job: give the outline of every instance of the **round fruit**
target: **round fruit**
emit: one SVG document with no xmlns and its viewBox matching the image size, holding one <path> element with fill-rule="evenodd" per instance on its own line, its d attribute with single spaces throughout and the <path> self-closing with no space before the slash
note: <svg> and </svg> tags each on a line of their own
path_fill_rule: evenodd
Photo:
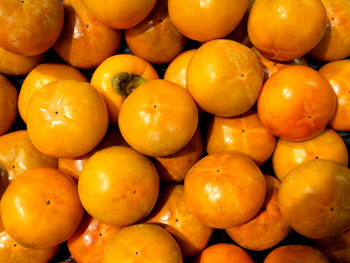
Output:
<svg viewBox="0 0 350 263">
<path fill-rule="evenodd" d="M 18 93 L 16 88 L 15 87 L 4 75 L 0 74 L 0 106 L 1 104 L 0 111 L 0 135 L 4 134 L 5 133 L 11 128 L 15 121 L 17 116 L 17 109 Z"/>
</svg>

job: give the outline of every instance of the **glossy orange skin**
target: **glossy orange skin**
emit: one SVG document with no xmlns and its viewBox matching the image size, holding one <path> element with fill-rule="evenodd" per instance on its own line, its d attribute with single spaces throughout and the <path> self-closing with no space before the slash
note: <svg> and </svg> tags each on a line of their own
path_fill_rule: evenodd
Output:
<svg viewBox="0 0 350 263">
<path fill-rule="evenodd" d="M 350 199 L 349 193 L 350 189 L 350 169 L 344 166 L 329 160 L 312 160 L 293 169 L 282 181 L 278 197 L 280 209 L 282 214 L 292 229 L 304 236 L 315 239 L 323 238 L 336 235 L 346 230 L 350 224 L 350 214 L 348 210 Z"/>
<path fill-rule="evenodd" d="M 22 130 L 6 134 L 0 137 L 0 171 L 1 169 L 0 197 L 10 182 L 22 174 L 27 170 L 35 168 L 46 167 L 57 168 L 57 159 L 46 155 L 38 151 L 31 142 L 29 138 L 28 134 L 26 130 Z"/>
<path fill-rule="evenodd" d="M 191 59 L 196 51 L 196 49 L 192 49 L 183 52 L 173 59 L 170 63 L 166 70 L 164 77 L 165 80 L 171 81 L 183 87 L 184 88 L 186 88 L 186 81 L 187 69 Z"/>
<path fill-rule="evenodd" d="M 14 53 L 0 47 L 0 73 L 8 75 L 18 76 L 20 75 L 24 75 L 28 73 L 41 62 L 45 54 L 41 54 L 32 56 L 26 56 Z"/>
<path fill-rule="evenodd" d="M 248 33 L 251 43 L 264 55 L 269 58 L 282 61 L 290 61 L 306 54 L 321 40 L 326 30 L 328 22 L 326 11 L 320 0 L 308 0 L 303 2 L 291 0 L 256 0 L 253 5 L 248 20 Z"/>
<path fill-rule="evenodd" d="M 188 67 L 186 79 L 187 83 L 187 88 L 199 106 L 204 110 L 214 115 L 225 117 L 229 117 L 241 114 L 249 110 L 255 103 L 259 95 L 263 81 L 263 68 L 258 58 L 250 49 L 243 45 L 231 40 L 213 40 L 202 45 L 194 54 Z"/>
<path fill-rule="evenodd" d="M 107 130 L 108 124 L 108 112 L 104 101 L 101 95 L 89 84 L 84 82 L 72 80 L 61 80 L 47 85 L 34 94 L 28 106 L 27 119 L 27 127 L 29 136 L 35 147 L 45 154 L 58 158 L 74 158 L 85 154 L 93 150 L 103 138 Z"/>
<path fill-rule="evenodd" d="M 161 181 L 170 183 L 179 182 L 183 181 L 188 171 L 202 156 L 204 151 L 203 140 L 201 132 L 198 127 L 195 133 L 189 143 L 177 152 L 171 155 L 163 157 L 155 157 L 153 160 L 159 174 Z"/>
<path fill-rule="evenodd" d="M 59 159 L 58 162 L 58 168 L 65 173 L 71 176 L 75 179 L 78 180 L 80 172 L 81 172 L 87 161 L 93 154 L 99 150 L 112 146 L 120 145 L 127 146 L 126 142 L 123 139 L 120 133 L 117 129 L 113 128 L 109 128 L 111 129 L 108 129 L 106 135 L 96 148 L 90 152 L 82 156 L 71 159 Z"/>
<path fill-rule="evenodd" d="M 169 0 L 168 7 L 170 16 L 177 29 L 185 36 L 191 39 L 199 41 L 207 41 L 224 37 L 230 33 L 239 23 L 248 8 L 249 2 L 248 0 L 235 0 L 231 1 L 225 0 L 210 0 L 205 2 L 198 0 Z"/>
<path fill-rule="evenodd" d="M 33 95 L 33 94 L 46 85 L 53 82 L 64 79 L 70 79 L 82 81 L 87 81 L 86 77 L 78 70 L 68 65 L 63 64 L 59 63 L 45 63 L 39 65 L 32 70 L 25 78 L 20 90 L 18 100 L 18 109 L 21 116 L 25 123 L 27 119 L 27 109 L 29 102 Z"/>
<path fill-rule="evenodd" d="M 125 263 L 162 263 L 160 262 L 169 263 L 183 263 L 179 246 L 169 233 L 159 226 L 152 224 L 138 224 L 130 226 L 124 228 L 120 231 L 110 240 L 106 246 L 102 263 L 112 263 L 116 262 Z"/>
<path fill-rule="evenodd" d="M 115 234 L 121 230 L 121 227 L 105 224 L 90 216 L 86 214 L 83 219 L 80 225 L 76 231 L 67 241 L 69 251 L 75 260 L 80 263 L 85 263 L 102 262 L 102 260 L 104 249 L 107 243 Z"/>
<path fill-rule="evenodd" d="M 265 81 L 275 73 L 282 69 L 286 68 L 293 65 L 301 65 L 308 66 L 307 58 L 303 57 L 297 58 L 291 61 L 289 61 L 283 62 L 270 59 L 261 54 L 255 47 L 250 48 L 259 58 L 264 68 L 264 70 L 265 76 L 264 74 Z"/>
<path fill-rule="evenodd" d="M 183 257 L 191 257 L 198 253 L 205 248 L 212 234 L 213 229 L 204 225 L 192 214 L 187 205 L 185 198 L 183 185 L 176 185 L 172 184 L 162 188 L 156 205 L 151 214 L 147 218 L 146 223 L 154 223 L 161 226 L 173 236 L 179 245 L 182 253 Z"/>
<path fill-rule="evenodd" d="M 65 62 L 75 67 L 87 69 L 95 68 L 99 65 L 106 59 L 115 53 L 119 48 L 121 40 L 121 31 L 108 28 L 101 23 L 92 16 L 80 0 L 66 0 L 63 2 L 65 13 L 65 24 L 61 35 L 54 45 L 54 49 Z"/>
<path fill-rule="evenodd" d="M 119 73 L 123 72 L 132 73 L 140 76 L 147 81 L 157 79 L 159 78 L 155 69 L 146 61 L 136 56 L 127 54 L 118 54 L 107 59 L 99 65 L 93 74 L 91 81 L 91 84 L 101 93 L 106 103 L 108 109 L 110 122 L 114 124 L 118 124 L 118 116 L 122 102 L 123 102 L 123 96 L 119 94 L 115 91 L 111 82 L 112 78 Z"/>
<path fill-rule="evenodd" d="M 308 161 L 318 159 L 324 159 L 331 160 L 346 166 L 348 165 L 348 150 L 341 136 L 333 130 L 327 128 L 320 134 L 309 140 L 297 142 L 294 142 L 281 139 L 277 142 L 276 148 L 273 155 L 272 162 L 274 171 L 277 177 L 282 181 L 292 169 Z"/>
<path fill-rule="evenodd" d="M 224 118 L 216 116 L 212 117 L 207 128 L 206 137 L 206 149 L 208 154 L 224 151 L 237 151 L 246 154 L 251 158 L 259 165 L 263 164 L 273 153 L 276 143 L 276 137 L 267 131 L 260 121 L 257 113 L 255 109 L 253 109 L 242 115 L 228 118 Z"/>
<path fill-rule="evenodd" d="M 227 234 L 237 243 L 244 248 L 251 250 L 257 250 L 259 251 L 271 248 L 276 245 L 288 235 L 290 228 L 286 221 L 283 217 L 279 209 L 278 200 L 278 190 L 281 183 L 275 177 L 268 175 L 264 175 L 266 181 L 267 191 L 264 203 L 258 214 L 253 219 L 242 225 L 232 228 L 226 229 Z"/>
<path fill-rule="evenodd" d="M 320 42 L 313 48 L 309 54 L 313 57 L 319 60 L 330 61 L 347 58 L 350 54 L 350 37 L 348 33 L 350 29 L 350 5 L 349 1 L 345 0 L 321 0 L 326 10 L 328 19 L 328 26 L 324 36 Z"/>
<path fill-rule="evenodd" d="M 134 223 L 148 215 L 151 211 L 156 202 L 159 189 L 159 178 L 156 169 L 150 160 L 134 150 L 128 147 L 122 146 L 113 146 L 97 152 L 88 160 L 79 176 L 78 187 L 79 195 L 83 205 L 87 212 L 92 216 L 105 223 L 121 226 L 125 226 Z"/>
<path fill-rule="evenodd" d="M 1 215 L 4 228 L 11 235 L 15 241 L 24 246 L 30 248 L 47 248 L 52 247 L 67 240 L 74 232 L 78 226 L 83 216 L 83 210 L 79 198 L 76 184 L 73 179 L 65 175 L 56 169 L 50 168 L 35 168 L 27 171 L 12 182 L 7 189 L 4 194 L 1 201 Z"/>
<path fill-rule="evenodd" d="M 103 2 L 103 4 L 94 0 L 82 0 L 83 3 L 91 13 L 96 19 L 104 24 L 109 27 L 117 29 L 126 29 L 134 26 L 139 23 L 150 13 L 156 2 L 156 0 L 108 0 Z"/>
<path fill-rule="evenodd" d="M 4 75 L 0 74 L 0 135 L 4 134 L 5 133 L 11 128 L 15 121 L 17 116 L 17 109 L 18 93 L 16 88 L 15 87 Z"/>
<path fill-rule="evenodd" d="M 142 58 L 151 63 L 157 64 L 168 63 L 183 50 L 187 39 L 178 31 L 169 17 L 168 8 L 168 0 L 158 0 L 151 13 L 140 23 L 129 29 L 125 30 L 125 40 L 132 53 Z"/>
<path fill-rule="evenodd" d="M 333 88 L 336 94 L 338 103 L 333 117 L 330 122 L 329 126 L 336 130 L 341 131 L 350 131 L 350 122 L 349 118 L 350 114 L 350 80 L 349 82 L 350 74 L 350 60 L 339 60 L 328 63 L 319 69 L 319 73 L 325 77 L 329 81 Z"/>
<path fill-rule="evenodd" d="M 320 251 L 313 247 L 304 245 L 288 245 L 286 246 L 282 246 L 275 249 L 270 252 L 265 259 L 263 263 L 278 263 L 282 262 L 287 263 L 297 263 L 301 262 L 316 263 L 331 263 Z"/>
<path fill-rule="evenodd" d="M 294 141 L 310 139 L 320 133 L 326 126 L 333 116 L 337 104 L 336 95 L 328 81 L 320 74 L 316 71 L 308 67 L 304 66 L 296 65 L 281 70 L 270 77 L 265 83 L 260 94 L 257 104 L 257 108 L 260 120 L 266 128 L 273 134 L 284 139 Z"/>
<path fill-rule="evenodd" d="M 322 239 L 320 239 L 314 240 L 318 249 L 319 249 L 330 259 L 334 262 L 337 263 L 349 263 L 350 261 L 350 227 L 349 229 L 342 233 L 338 235 Z"/>
<path fill-rule="evenodd" d="M 219 263 L 233 263 L 237 262 L 244 263 L 254 263 L 253 259 L 249 255 L 246 251 L 238 246 L 232 244 L 224 243 L 217 243 L 219 244 L 212 245 L 203 250 L 196 258 L 194 262 L 197 263 L 210 263 L 214 262 Z"/>
<path fill-rule="evenodd" d="M 60 0 L 27 0 L 23 1 L 3 0 L 0 5 L 0 23 L 2 26 L 0 29 L 0 46 L 12 52 L 29 56 L 41 54 L 50 48 L 54 44 L 62 30 L 64 17 L 63 6 Z"/>
<path fill-rule="evenodd" d="M 266 190 L 265 180 L 261 172 L 255 163 L 248 157 L 242 153 L 234 152 L 222 152 L 209 155 L 203 158 L 194 165 L 186 175 L 184 184 L 186 201 L 192 213 L 204 224 L 214 228 L 230 228 L 244 223 L 251 219 L 257 213 L 264 201 Z"/>
<path fill-rule="evenodd" d="M 190 94 L 184 89 L 178 85 L 165 80 L 149 81 L 139 87 L 131 93 L 123 103 L 119 115 L 119 127 L 122 135 L 126 142 L 132 147 L 143 154 L 150 156 L 168 156 L 178 151 L 182 148 L 190 141 L 196 130 L 198 122 L 198 112 L 197 107 Z"/>
</svg>

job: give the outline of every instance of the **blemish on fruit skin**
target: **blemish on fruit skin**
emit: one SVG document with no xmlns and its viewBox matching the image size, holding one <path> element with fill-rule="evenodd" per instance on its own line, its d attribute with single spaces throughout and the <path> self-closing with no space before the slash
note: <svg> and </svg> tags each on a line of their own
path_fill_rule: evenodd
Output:
<svg viewBox="0 0 350 263">
<path fill-rule="evenodd" d="M 218 169 L 215 171 L 218 173 L 221 171 Z"/>
<path fill-rule="evenodd" d="M 318 155 L 317 157 L 316 155 L 315 159 L 319 159 Z"/>
<path fill-rule="evenodd" d="M 16 243 L 12 245 L 15 247 L 18 245 Z"/>
<path fill-rule="evenodd" d="M 307 118 L 310 119 L 313 117 L 310 115 L 308 115 Z"/>
<path fill-rule="evenodd" d="M 99 236 L 102 237 L 102 233 L 99 233 Z"/>
<path fill-rule="evenodd" d="M 15 167 L 15 165 L 10 166 L 14 169 Z"/>
<path fill-rule="evenodd" d="M 245 129 L 242 129 L 241 132 L 244 133 L 245 133 Z"/>
<path fill-rule="evenodd" d="M 334 208 L 330 208 L 330 211 L 334 211 Z"/>
<path fill-rule="evenodd" d="M 134 191 L 131 193 L 136 194 L 136 190 L 132 190 Z"/>
<path fill-rule="evenodd" d="M 137 251 L 134 253 L 137 255 L 140 253 Z"/>
<path fill-rule="evenodd" d="M 50 205 L 50 200 L 47 200 L 46 203 L 48 205 Z"/>
</svg>

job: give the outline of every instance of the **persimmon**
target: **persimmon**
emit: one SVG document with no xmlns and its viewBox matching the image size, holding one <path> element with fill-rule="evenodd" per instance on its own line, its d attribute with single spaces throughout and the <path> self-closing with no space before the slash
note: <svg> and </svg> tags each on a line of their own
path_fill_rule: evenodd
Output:
<svg viewBox="0 0 350 263">
<path fill-rule="evenodd" d="M 308 161 L 316 159 L 325 159 L 334 161 L 347 166 L 348 164 L 348 150 L 341 136 L 333 130 L 327 128 L 320 134 L 311 139 L 304 141 L 295 142 L 279 139 L 277 143 L 276 148 L 273 154 L 272 162 L 274 171 L 277 177 L 281 180 L 294 168 Z"/>
<path fill-rule="evenodd" d="M 321 0 L 326 10 L 327 15 L 328 19 L 328 26 L 326 31 L 323 37 L 319 43 L 312 49 L 309 55 L 319 60 L 328 61 L 332 61 L 347 58 L 350 54 L 350 37 L 348 33 L 350 29 L 350 5 L 349 1 L 345 0 Z"/>
<path fill-rule="evenodd" d="M 14 53 L 0 47 L 0 73 L 4 73 L 3 74 L 15 76 L 24 75 L 28 73 L 41 62 L 45 54 L 41 54 L 32 56 L 26 56 Z"/>
<path fill-rule="evenodd" d="M 134 26 L 139 23 L 150 13 L 156 2 L 156 0 L 108 0 L 103 2 L 103 4 L 94 0 L 82 0 L 83 3 L 96 19 L 104 24 L 109 27 L 117 29 L 126 29 Z"/>
<path fill-rule="evenodd" d="M 338 235 L 326 238 L 314 240 L 315 243 L 318 249 L 319 249 L 330 259 L 334 262 L 337 263 L 346 263 L 350 262 L 350 227 L 349 229 L 342 233 L 338 234 Z"/>
<path fill-rule="evenodd" d="M 326 31 L 328 21 L 325 8 L 320 0 L 309 0 L 301 2 L 297 2 L 293 0 L 256 0 L 253 5 L 248 20 L 248 32 L 249 38 L 253 45 L 264 55 L 269 58 L 282 61 L 290 61 L 304 55 L 317 45 L 322 38 Z"/>
<path fill-rule="evenodd" d="M 236 152 L 221 152 L 208 155 L 200 160 L 190 169 L 185 178 L 184 184 L 186 201 L 192 213 L 204 224 L 214 228 L 230 228 L 244 223 L 248 221 L 258 212 L 264 201 L 266 190 L 266 185 L 264 177 L 256 164 L 248 157 L 244 154 Z"/>
<path fill-rule="evenodd" d="M 60 0 L 23 0 L 19 1 L 7 0 L 3 0 L 0 4 L 0 24 L 2 25 L 0 29 L 0 46 L 12 52 L 29 56 L 41 54 L 50 48 L 55 43 L 61 32 L 63 25 L 64 15 L 63 6 Z"/>
<path fill-rule="evenodd" d="M 11 128 L 15 121 L 17 116 L 17 109 L 18 93 L 16 88 L 15 87 L 4 75 L 0 74 L 0 106 L 1 104 L 0 111 L 0 135 L 4 134 L 5 133 Z"/>
<path fill-rule="evenodd" d="M 265 259 L 263 263 L 280 263 L 278 262 L 291 263 L 303 262 L 314 263 L 330 263 L 326 256 L 321 253 L 320 251 L 313 247 L 305 245 L 287 245 L 276 248 L 269 253 Z"/>
<path fill-rule="evenodd" d="M 190 49 L 192 50 L 187 50 L 183 52 L 173 59 L 170 63 L 165 72 L 164 79 L 170 81 L 171 81 L 183 87 L 184 88 L 186 88 L 186 75 L 188 66 L 193 55 L 196 51 L 196 49 Z"/>
<path fill-rule="evenodd" d="M 156 205 L 152 212 L 147 218 L 146 223 L 154 223 L 160 225 L 174 237 L 178 244 L 184 257 L 191 257 L 198 253 L 205 248 L 212 234 L 213 229 L 204 225 L 192 214 L 187 205 L 185 198 L 184 189 L 184 185 L 176 185 L 169 185 L 162 188 Z"/>
<path fill-rule="evenodd" d="M 318 239 L 336 235 L 346 230 L 350 224 L 350 214 L 348 210 L 350 203 L 350 198 L 349 194 L 350 188 L 350 171 L 347 167 L 329 160 L 312 160 L 301 165 L 293 169 L 282 181 L 278 196 L 280 209 L 283 216 L 291 227 L 293 229 L 300 234 L 309 238 Z"/>
<path fill-rule="evenodd" d="M 158 0 L 155 6 L 149 15 L 141 22 L 135 26 L 126 30 L 125 31 L 125 40 L 132 53 L 142 58 L 151 63 L 157 64 L 168 63 L 183 50 L 187 39 L 177 30 L 169 16 L 168 9 L 168 0 Z"/>
<path fill-rule="evenodd" d="M 65 79 L 69 79 L 83 81 L 87 81 L 86 77 L 78 70 L 68 65 L 63 64 L 59 63 L 43 63 L 34 68 L 25 78 L 20 90 L 18 98 L 18 109 L 21 116 L 25 123 L 27 119 L 27 110 L 29 102 L 33 95 L 33 94 L 46 85 L 55 81 Z"/>
<path fill-rule="evenodd" d="M 40 151 L 50 156 L 58 158 L 74 158 L 85 154 L 91 151 L 103 138 L 106 132 L 108 125 L 108 112 L 104 101 L 102 97 L 89 83 L 73 80 L 60 80 L 45 86 L 35 93 L 31 99 L 27 109 L 27 126 L 29 137 L 36 148 Z"/>
<path fill-rule="evenodd" d="M 213 40 L 202 45 L 194 54 L 188 67 L 186 76 L 187 88 L 195 100 L 202 109 L 212 114 L 224 117 L 229 117 L 241 114 L 249 110 L 255 103 L 259 95 L 263 82 L 264 71 L 258 57 L 248 48 L 241 44 L 231 40 Z"/>
<path fill-rule="evenodd" d="M 296 141 L 309 139 L 320 133 L 326 126 L 333 116 L 337 103 L 336 95 L 328 81 L 319 73 L 313 69 L 305 66 L 295 65 L 281 70 L 271 76 L 265 83 L 260 94 L 257 104 L 258 115 L 265 128 L 273 134 L 286 140 Z"/>
<path fill-rule="evenodd" d="M 227 234 L 237 243 L 244 248 L 251 250 L 256 250 L 258 251 L 268 249 L 276 245 L 288 235 L 290 228 L 288 224 L 280 212 L 278 202 L 278 190 L 280 186 L 280 182 L 275 177 L 268 175 L 264 175 L 266 182 L 267 189 L 264 203 L 257 215 L 245 224 L 232 228 L 226 229 Z"/>
<path fill-rule="evenodd" d="M 13 181 L 6 190 L 1 200 L 1 216 L 3 225 L 5 229 L 14 240 L 23 246 L 30 248 L 47 248 L 52 247 L 61 243 L 68 239 L 74 232 L 78 226 L 83 216 L 83 210 L 79 198 L 76 184 L 72 178 L 61 173 L 58 169 L 50 168 L 35 168 L 27 171 Z"/>
<path fill-rule="evenodd" d="M 257 113 L 255 109 L 253 109 L 244 114 L 233 117 L 225 118 L 216 116 L 212 117 L 207 128 L 206 135 L 206 149 L 209 155 L 210 154 L 223 151 L 237 151 L 246 154 L 251 158 L 259 165 L 263 164 L 273 153 L 276 143 L 276 137 L 267 131 L 260 121 Z"/>
<path fill-rule="evenodd" d="M 159 174 L 160 180 L 163 182 L 179 182 L 183 181 L 185 177 L 188 170 L 202 157 L 204 150 L 202 134 L 198 127 L 191 140 L 179 151 L 171 155 L 163 157 L 155 157 L 153 160 Z"/>
<path fill-rule="evenodd" d="M 119 54 L 108 58 L 99 65 L 92 76 L 91 83 L 102 95 L 106 103 L 108 110 L 110 123 L 118 124 L 118 117 L 121 105 L 124 99 L 135 89 L 140 85 L 146 82 L 146 81 L 158 79 L 157 71 L 146 61 L 136 56 L 127 54 Z"/>
<path fill-rule="evenodd" d="M 336 130 L 341 131 L 350 131 L 350 122 L 349 118 L 350 110 L 350 80 L 349 82 L 350 74 L 350 60 L 338 60 L 329 63 L 325 65 L 319 69 L 319 73 L 323 75 L 329 82 L 332 86 L 336 94 L 338 103 L 333 117 L 330 122 L 329 126 Z"/>
<path fill-rule="evenodd" d="M 28 134 L 26 130 L 22 130 L 13 132 L 0 136 L 0 168 L 1 172 L 0 193 L 0 197 L 8 185 L 14 179 L 22 174 L 27 170 L 35 168 L 46 167 L 57 168 L 57 159 L 46 155 L 38 151 L 31 142 L 29 138 Z"/>
<path fill-rule="evenodd" d="M 83 219 L 81 223 L 76 231 L 67 241 L 69 251 L 75 260 L 80 263 L 101 262 L 103 257 L 104 249 L 107 243 L 115 234 L 121 230 L 121 227 L 105 224 L 96 219 L 86 214 Z"/>
<path fill-rule="evenodd" d="M 108 28 L 93 17 L 80 0 L 66 0 L 63 2 L 65 15 L 65 22 L 63 30 L 59 38 L 54 45 L 55 50 L 64 61 L 75 67 L 87 69 L 94 68 L 101 64 L 106 59 L 115 53 L 119 48 L 121 40 L 121 31 Z"/>
<path fill-rule="evenodd" d="M 153 263 L 155 262 L 178 263 L 183 263 L 180 249 L 174 238 L 169 233 L 159 226 L 152 224 L 138 224 L 130 226 L 124 228 L 120 231 L 107 243 L 102 263 L 111 263 L 118 262 L 122 263 L 133 262 Z"/>
<path fill-rule="evenodd" d="M 190 94 L 184 89 L 178 85 L 169 81 L 163 80 L 153 80 L 145 83 L 132 92 L 124 101 L 119 113 L 119 127 L 122 135 L 126 142 L 132 147 L 143 154 L 150 156 L 168 156 L 178 151 L 182 148 L 190 141 L 196 130 L 198 121 L 198 112 L 197 107 Z"/>
<path fill-rule="evenodd" d="M 233 263 L 237 262 L 244 263 L 254 263 L 253 259 L 249 255 L 245 250 L 233 244 L 225 243 L 218 243 L 208 247 L 201 252 L 196 258 L 194 262 L 197 263 L 210 263 L 214 262 L 219 263 Z"/>
<path fill-rule="evenodd" d="M 198 0 L 194 1 L 188 0 L 169 0 L 168 6 L 171 19 L 179 31 L 185 36 L 191 39 L 199 41 L 207 41 L 224 37 L 227 35 L 238 25 L 248 8 L 249 2 L 248 0 L 211 0 L 203 2 Z"/>
<path fill-rule="evenodd" d="M 150 160 L 134 150 L 128 147 L 122 146 L 112 146 L 97 152 L 90 157 L 79 176 L 78 187 L 79 195 L 82 203 L 87 212 L 92 216 L 105 223 L 120 226 L 124 226 L 135 223 L 149 214 L 156 202 L 159 189 L 159 178 L 156 169 Z"/>
</svg>

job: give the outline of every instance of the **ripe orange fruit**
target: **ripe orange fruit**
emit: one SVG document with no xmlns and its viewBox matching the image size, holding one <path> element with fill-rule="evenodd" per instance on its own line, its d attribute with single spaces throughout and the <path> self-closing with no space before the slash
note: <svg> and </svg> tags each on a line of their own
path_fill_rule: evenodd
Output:
<svg viewBox="0 0 350 263">
<path fill-rule="evenodd" d="M 11 128 L 15 121 L 17 116 L 17 109 L 18 93 L 16 88 L 15 87 L 4 75 L 0 74 L 0 106 L 1 104 L 0 111 L 0 135 L 4 134 L 5 133 Z"/>
<path fill-rule="evenodd" d="M 154 263 L 155 262 L 178 263 L 182 263 L 182 255 L 179 246 L 169 233 L 159 226 L 151 224 L 138 224 L 130 226 L 124 228 L 115 235 L 107 244 L 104 252 L 103 263 L 111 263 L 118 262 L 122 263 L 133 262 Z"/>
<path fill-rule="evenodd" d="M 320 133 L 326 126 L 331 119 L 334 113 L 336 105 L 336 95 L 328 81 L 320 74 L 316 71 L 308 67 L 296 65 L 281 70 L 273 75 L 265 82 L 258 100 L 257 107 L 259 117 L 264 126 L 273 134 L 286 140 L 296 141 L 309 139 Z"/>
<path fill-rule="evenodd" d="M 182 148 L 190 141 L 196 130 L 198 121 L 198 112 L 197 107 L 191 96 L 186 90 L 174 83 L 164 80 L 149 81 L 140 86 L 129 95 L 122 104 L 119 115 L 119 127 L 122 135 L 126 142 L 132 147 L 143 154 L 151 156 L 167 156 L 176 152 Z"/>
<path fill-rule="evenodd" d="M 97 152 L 88 160 L 79 176 L 78 187 L 79 195 L 82 203 L 87 212 L 92 216 L 105 223 L 120 226 L 132 224 L 143 218 L 149 214 L 156 202 L 159 189 L 159 178 L 156 169 L 150 160 L 134 150 L 128 147 L 122 146 L 113 146 Z"/>
<path fill-rule="evenodd" d="M 255 103 L 259 95 L 262 86 L 264 73 L 263 68 L 258 58 L 250 49 L 243 45 L 231 40 L 225 40 L 213 40 L 202 45 L 194 54 L 188 67 L 186 79 L 187 83 L 187 88 L 195 100 L 202 109 L 214 115 L 225 117 L 229 117 L 241 114 L 249 110 Z"/>
<path fill-rule="evenodd" d="M 209 155 L 200 160 L 190 169 L 185 178 L 184 184 L 186 201 L 192 213 L 205 225 L 215 228 L 230 228 L 244 223 L 248 221 L 258 212 L 264 201 L 266 190 L 265 180 L 261 172 L 255 163 L 248 157 L 242 153 L 234 152 L 222 152 Z"/>
<path fill-rule="evenodd" d="M 74 232 L 78 226 L 83 216 L 83 210 L 79 198 L 76 184 L 73 179 L 65 175 L 56 169 L 50 168 L 35 168 L 27 171 L 12 182 L 5 192 L 1 200 L 1 216 L 3 225 L 5 229 L 14 240 L 23 246 L 30 248 L 47 248 L 52 247 L 67 240 Z"/>
</svg>

